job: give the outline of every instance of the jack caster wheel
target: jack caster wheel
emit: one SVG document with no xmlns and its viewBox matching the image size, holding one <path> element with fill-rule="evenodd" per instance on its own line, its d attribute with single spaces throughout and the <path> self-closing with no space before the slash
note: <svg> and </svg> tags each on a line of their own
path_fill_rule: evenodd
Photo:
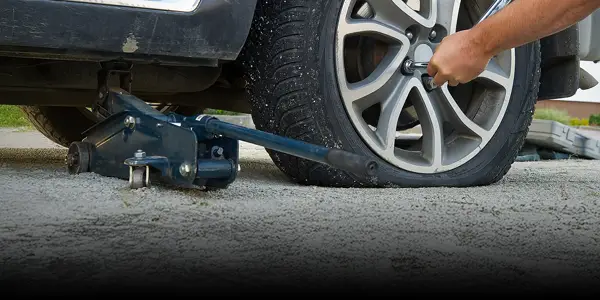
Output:
<svg viewBox="0 0 600 300">
<path fill-rule="evenodd" d="M 150 187 L 149 171 L 148 167 L 131 167 L 130 170 L 130 175 L 129 184 L 131 189 L 139 189 L 145 187 Z"/>
<path fill-rule="evenodd" d="M 81 142 L 75 142 L 70 145 L 68 150 L 67 159 L 66 157 L 67 168 L 70 174 L 76 174 L 88 172 L 90 171 L 91 148 L 89 143 Z"/>
</svg>

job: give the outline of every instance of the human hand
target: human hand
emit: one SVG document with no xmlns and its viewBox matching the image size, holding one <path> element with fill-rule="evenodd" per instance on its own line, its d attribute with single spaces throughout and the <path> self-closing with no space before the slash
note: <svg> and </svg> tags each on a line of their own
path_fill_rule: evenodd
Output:
<svg viewBox="0 0 600 300">
<path fill-rule="evenodd" d="M 478 77 L 485 69 L 493 55 L 486 52 L 482 44 L 473 34 L 470 30 L 465 30 L 445 37 L 437 48 L 432 58 L 429 63 L 427 70 L 430 76 L 434 78 L 435 85 L 441 86 L 447 82 L 451 86 L 455 86 L 467 83 Z"/>
</svg>

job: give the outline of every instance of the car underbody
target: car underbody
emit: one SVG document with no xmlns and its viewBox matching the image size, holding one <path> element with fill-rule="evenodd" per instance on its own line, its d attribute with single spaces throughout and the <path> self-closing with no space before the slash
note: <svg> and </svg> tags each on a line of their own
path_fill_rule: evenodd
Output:
<svg viewBox="0 0 600 300">
<path fill-rule="evenodd" d="M 133 83 L 133 92 L 157 102 L 191 105 L 249 113 L 249 106 L 244 94 L 245 82 L 239 63 L 251 25 L 257 0 L 238 1 L 203 0 L 198 7 L 187 12 L 188 7 L 194 7 L 194 1 L 119 1 L 115 0 L 95 1 L 82 0 L 66 1 L 30 1 L 6 0 L 0 4 L 0 61 L 4 75 L 0 85 L 0 101 L 4 104 L 27 105 L 54 105 L 85 106 L 94 100 L 88 94 L 97 88 L 97 73 L 100 61 L 121 60 L 134 62 L 137 76 Z M 572 96 L 582 84 L 586 86 L 588 82 L 581 83 L 579 60 L 600 60 L 600 54 L 596 35 L 592 31 L 600 21 L 597 13 L 577 25 L 541 41 L 543 55 L 540 100 Z M 64 91 L 64 96 L 39 97 L 57 89 Z M 15 100 L 15 90 L 21 95 Z M 147 8 L 131 8 L 127 5 Z M 147 7 L 159 9 L 149 11 Z M 231 101 L 221 101 L 224 97 Z"/>
</svg>

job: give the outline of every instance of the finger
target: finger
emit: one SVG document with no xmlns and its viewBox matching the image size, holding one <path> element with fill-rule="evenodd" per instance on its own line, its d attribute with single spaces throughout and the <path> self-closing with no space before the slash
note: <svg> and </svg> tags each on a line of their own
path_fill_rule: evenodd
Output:
<svg viewBox="0 0 600 300">
<path fill-rule="evenodd" d="M 435 81 L 433 81 L 435 85 L 439 87 L 446 83 L 448 81 L 448 77 L 444 75 L 439 72 L 435 75 L 434 80 Z"/>
<path fill-rule="evenodd" d="M 435 77 L 437 73 L 437 68 L 434 63 L 433 60 L 431 60 L 428 65 L 427 70 L 427 72 L 431 77 Z"/>
<path fill-rule="evenodd" d="M 453 86 L 454 87 L 459 85 L 460 83 L 460 82 L 454 79 L 449 79 L 448 81 L 448 85 L 451 86 Z"/>
<path fill-rule="evenodd" d="M 469 78 L 470 77 L 462 78 L 460 81 L 459 79 L 460 84 L 466 84 L 474 80 L 480 76 L 483 71 L 482 72 L 476 75 Z"/>
</svg>

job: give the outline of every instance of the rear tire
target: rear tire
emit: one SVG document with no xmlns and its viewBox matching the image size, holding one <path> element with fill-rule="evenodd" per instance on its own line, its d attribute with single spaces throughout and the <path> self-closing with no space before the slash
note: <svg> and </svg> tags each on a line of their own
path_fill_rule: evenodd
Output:
<svg viewBox="0 0 600 300">
<path fill-rule="evenodd" d="M 385 187 L 389 186 L 416 187 L 448 186 L 455 187 L 486 185 L 497 182 L 508 172 L 524 142 L 532 117 L 539 87 L 540 65 L 541 56 L 539 43 L 532 43 L 515 50 L 515 69 L 512 93 L 503 118 L 490 142 L 467 162 L 456 168 L 434 174 L 411 172 L 392 165 L 375 154 L 357 132 L 344 107 L 336 77 L 335 52 L 337 22 L 344 0 L 298 0 L 276 1 L 260 0 L 250 38 L 245 50 L 245 64 L 251 83 L 253 118 L 258 129 L 311 143 L 345 150 L 374 158 L 379 164 L 379 182 L 375 184 L 364 182 L 351 174 L 316 163 L 274 151 L 267 150 L 277 167 L 296 183 L 334 187 Z"/>
<path fill-rule="evenodd" d="M 21 109 L 35 128 L 46 137 L 55 143 L 68 148 L 72 143 L 83 139 L 82 132 L 89 128 L 95 124 L 92 120 L 84 115 L 78 108 L 70 107 L 55 107 L 33 106 L 23 106 Z"/>
<path fill-rule="evenodd" d="M 22 106 L 21 109 L 35 128 L 46 137 L 55 143 L 64 147 L 69 147 L 74 142 L 80 141 L 85 137 L 81 134 L 93 125 L 97 123 L 93 116 L 83 112 L 80 108 L 74 107 L 65 107 L 27 106 Z M 182 107 L 178 107 L 174 112 L 185 115 L 192 115 L 202 110 L 198 108 Z"/>
</svg>

